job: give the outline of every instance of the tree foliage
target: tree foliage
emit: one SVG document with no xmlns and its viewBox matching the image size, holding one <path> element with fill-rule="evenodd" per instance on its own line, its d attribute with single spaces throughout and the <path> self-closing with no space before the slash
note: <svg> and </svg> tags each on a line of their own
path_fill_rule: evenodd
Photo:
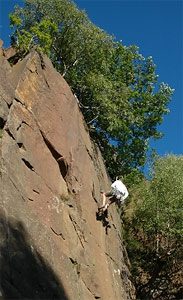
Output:
<svg viewBox="0 0 183 300">
<path fill-rule="evenodd" d="M 182 283 L 181 276 L 182 260 L 181 258 L 183 249 L 182 245 L 183 239 L 183 211 L 182 207 L 183 201 L 183 156 L 177 156 L 169 155 L 165 157 L 156 159 L 152 172 L 150 181 L 145 180 L 140 182 L 132 190 L 133 197 L 126 211 L 126 221 L 128 248 L 135 274 L 138 293 L 140 299 L 181 299 L 183 291 L 181 289 Z"/>
<path fill-rule="evenodd" d="M 19 51 L 20 57 L 24 56 L 34 44 L 40 50 L 48 55 L 57 69 L 65 78 L 76 95 L 92 136 L 98 142 L 106 162 L 111 177 L 129 172 L 144 165 L 150 137 L 159 138 L 161 134 L 156 127 L 162 122 L 164 114 L 168 113 L 167 105 L 172 94 L 172 89 L 166 84 L 162 83 L 156 88 L 157 78 L 155 71 L 155 65 L 151 57 L 144 58 L 135 45 L 127 47 L 116 41 L 115 38 L 94 25 L 88 18 L 85 12 L 78 9 L 74 3 L 68 0 L 26 0 L 24 8 L 16 7 L 14 12 L 10 16 L 10 22 L 13 29 L 12 44 L 16 46 Z"/>
</svg>

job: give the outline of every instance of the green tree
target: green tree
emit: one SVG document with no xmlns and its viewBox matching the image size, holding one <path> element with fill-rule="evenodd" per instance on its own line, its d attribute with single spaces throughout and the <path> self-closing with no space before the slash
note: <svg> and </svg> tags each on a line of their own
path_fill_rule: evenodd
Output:
<svg viewBox="0 0 183 300">
<path fill-rule="evenodd" d="M 165 157 L 156 159 L 151 174 L 152 177 L 150 181 L 145 180 L 140 182 L 132 190 L 133 197 L 126 211 L 126 223 L 128 248 L 134 270 L 139 298 L 142 299 L 180 299 L 182 282 L 181 281 L 182 256 L 183 246 L 182 248 L 183 236 L 183 211 L 182 207 L 183 201 L 183 156 L 169 155 Z"/>
<path fill-rule="evenodd" d="M 68 0 L 26 0 L 24 8 L 16 7 L 14 12 L 10 16 L 10 23 L 14 30 L 12 36 L 12 44 L 16 46 L 21 57 L 27 54 L 33 45 L 50 57 L 54 65 L 67 81 L 78 99 L 80 107 L 83 113 L 91 134 L 100 146 L 111 177 L 127 173 L 144 165 L 150 137 L 159 138 L 160 134 L 156 128 L 163 121 L 163 115 L 168 112 L 167 105 L 172 94 L 172 89 L 167 85 L 163 83 L 155 89 L 157 81 L 154 64 L 151 57 L 145 59 L 140 53 L 136 46 L 125 47 L 113 37 L 94 25 L 88 18 L 85 12 L 78 9 L 74 3 Z"/>
</svg>

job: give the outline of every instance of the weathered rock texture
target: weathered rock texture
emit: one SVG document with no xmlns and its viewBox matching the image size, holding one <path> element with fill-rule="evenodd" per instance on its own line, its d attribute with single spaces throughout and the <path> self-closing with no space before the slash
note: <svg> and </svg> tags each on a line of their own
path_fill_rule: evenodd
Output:
<svg viewBox="0 0 183 300">
<path fill-rule="evenodd" d="M 23 60 L 11 67 L 2 51 L 0 51 L 0 141 L 1 161 L 0 172 L 1 176 L 0 183 L 1 194 L 0 199 L 0 256 L 1 292 L 5 299 L 48 299 L 91 300 L 95 299 L 110 300 L 119 300 L 134 299 L 134 289 L 130 279 L 130 274 L 128 268 L 128 260 L 121 236 L 120 221 L 115 207 L 111 207 L 109 213 L 109 223 L 111 227 L 105 227 L 106 223 L 96 219 L 96 212 L 101 200 L 100 189 L 107 190 L 110 184 L 100 152 L 91 141 L 77 102 L 65 80 L 56 71 L 49 60 L 34 51 Z"/>
</svg>

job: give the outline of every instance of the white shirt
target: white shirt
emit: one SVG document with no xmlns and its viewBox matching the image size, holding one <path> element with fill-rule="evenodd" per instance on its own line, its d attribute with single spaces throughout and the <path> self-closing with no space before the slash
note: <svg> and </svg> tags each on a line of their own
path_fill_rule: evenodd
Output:
<svg viewBox="0 0 183 300">
<path fill-rule="evenodd" d="M 126 187 L 122 182 L 121 180 L 116 180 L 113 184 L 112 182 L 111 188 L 112 186 L 112 189 L 116 191 L 115 193 L 118 199 L 123 202 L 128 196 L 129 195 L 128 191 Z"/>
</svg>

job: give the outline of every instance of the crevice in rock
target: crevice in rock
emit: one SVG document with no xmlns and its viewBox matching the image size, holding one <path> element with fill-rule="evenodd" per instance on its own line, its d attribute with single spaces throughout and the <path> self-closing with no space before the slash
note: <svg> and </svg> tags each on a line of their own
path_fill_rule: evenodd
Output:
<svg viewBox="0 0 183 300">
<path fill-rule="evenodd" d="M 26 151 L 26 149 L 22 142 L 17 142 L 17 144 L 19 148 L 20 149 Z"/>
<path fill-rule="evenodd" d="M 69 257 L 69 258 L 72 263 L 72 264 L 77 265 L 78 264 L 76 260 L 71 257 Z"/>
<path fill-rule="evenodd" d="M 28 161 L 24 158 L 22 158 L 22 160 L 27 167 L 32 171 L 34 171 L 34 167 L 31 165 L 29 161 Z"/>
<path fill-rule="evenodd" d="M 6 121 L 2 118 L 0 116 L 0 140 L 2 137 L 3 133 L 3 129 L 5 125 Z"/>
<path fill-rule="evenodd" d="M 9 179 L 13 185 L 20 195 L 24 202 L 26 201 L 20 190 L 19 190 L 17 186 L 11 178 L 12 177 L 8 176 Z"/>
<path fill-rule="evenodd" d="M 121 234 L 119 234 L 119 231 L 117 234 L 120 241 L 123 243 L 123 240 Z"/>
<path fill-rule="evenodd" d="M 45 76 L 44 77 L 45 81 L 47 86 L 48 86 L 49 89 L 50 87 L 50 86 Z"/>
<path fill-rule="evenodd" d="M 23 143 L 21 142 L 20 142 L 16 144 L 19 146 L 17 147 L 22 148 L 23 147 Z"/>
<path fill-rule="evenodd" d="M 78 229 L 78 225 L 69 213 L 69 217 L 72 223 L 77 235 L 82 247 L 84 248 L 83 239 L 84 239 L 83 235 L 84 234 L 80 232 L 80 229 Z M 86 242 L 85 239 L 84 241 Z"/>
<path fill-rule="evenodd" d="M 10 131 L 9 128 L 7 128 L 5 129 L 9 136 L 14 140 L 15 140 L 14 136 L 13 135 Z"/>
<path fill-rule="evenodd" d="M 37 194 L 40 194 L 40 192 L 34 189 L 33 188 L 33 192 Z"/>
<path fill-rule="evenodd" d="M 35 74 L 39 75 L 37 68 L 37 66 L 35 66 L 35 70 L 33 70 L 27 66 L 27 69 L 32 73 L 37 73 Z"/>
<path fill-rule="evenodd" d="M 95 187 L 93 182 L 92 189 L 92 197 L 97 204 L 98 204 L 98 202 L 95 196 Z"/>
<path fill-rule="evenodd" d="M 116 266 L 118 266 L 117 262 L 106 252 L 105 251 L 105 255 L 109 257 L 113 262 L 113 264 L 114 262 Z"/>
<path fill-rule="evenodd" d="M 47 147 L 51 153 L 54 159 L 55 159 L 59 166 L 60 172 L 64 180 L 65 180 L 65 178 L 68 173 L 68 165 L 66 161 L 63 156 L 59 153 L 57 151 L 51 143 L 45 136 L 42 131 L 40 131 L 44 141 Z"/>
<path fill-rule="evenodd" d="M 34 200 L 30 198 L 27 199 L 32 202 L 34 201 Z"/>
<path fill-rule="evenodd" d="M 61 236 L 64 241 L 65 239 L 62 233 L 58 233 L 51 227 L 50 227 L 53 233 L 58 236 Z"/>
<path fill-rule="evenodd" d="M 8 103 L 5 101 L 9 109 L 10 109 L 13 103 L 13 101 L 10 103 Z"/>
<path fill-rule="evenodd" d="M 91 160 L 93 161 L 94 159 L 88 148 L 85 146 L 85 148 Z"/>
<path fill-rule="evenodd" d="M 30 125 L 24 121 L 22 121 L 19 125 L 16 130 L 18 131 L 22 126 L 24 124 L 28 126 Z"/>
<path fill-rule="evenodd" d="M 15 101 L 23 106 L 34 118 L 35 120 L 35 118 L 31 110 L 27 107 L 26 103 L 22 102 L 21 99 L 17 98 L 15 98 L 14 97 L 13 102 Z M 27 124 L 30 128 L 31 126 L 25 122 L 25 124 Z"/>
<path fill-rule="evenodd" d="M 71 204 L 68 204 L 66 203 L 67 206 L 71 208 L 75 207 Z"/>
<path fill-rule="evenodd" d="M 41 52 L 37 51 L 38 55 L 39 55 L 41 67 L 43 70 L 46 69 L 46 66 L 43 55 Z"/>
<path fill-rule="evenodd" d="M 49 189 L 53 196 L 54 193 L 52 189 L 41 175 L 36 172 L 35 169 L 33 170 L 38 177 L 41 178 L 41 179 L 44 183 L 47 188 Z"/>
<path fill-rule="evenodd" d="M 38 54 L 40 59 L 40 63 L 42 70 L 45 70 L 46 69 L 46 65 L 44 59 L 44 57 L 42 53 L 38 51 Z M 50 89 L 50 86 L 48 82 L 46 77 L 46 73 L 44 72 L 43 72 L 44 79 L 46 84 L 49 89 Z"/>
<path fill-rule="evenodd" d="M 14 100 L 24 106 L 25 106 L 24 103 L 20 102 L 22 101 L 17 98 L 14 98 Z"/>
<path fill-rule="evenodd" d="M 117 228 L 115 224 L 113 222 L 112 224 L 115 229 L 116 231 L 117 229 Z"/>
<path fill-rule="evenodd" d="M 81 271 L 80 268 L 81 270 L 81 265 L 76 261 L 78 260 L 76 260 L 71 257 L 69 257 L 70 260 L 73 265 L 75 266 L 78 277 L 79 276 Z"/>
<path fill-rule="evenodd" d="M 65 178 L 68 173 L 68 165 L 65 159 L 63 158 L 65 157 L 60 157 L 57 161 L 57 162 L 59 166 L 59 168 L 63 178 L 65 179 Z"/>
<path fill-rule="evenodd" d="M 1 116 L 0 119 L 0 129 L 3 129 L 6 122 Z"/>
<path fill-rule="evenodd" d="M 63 156 L 59 153 L 57 151 L 51 143 L 52 142 L 49 142 L 47 138 L 45 136 L 41 130 L 41 134 L 46 145 L 50 151 L 55 160 L 57 160 Z"/>
</svg>

